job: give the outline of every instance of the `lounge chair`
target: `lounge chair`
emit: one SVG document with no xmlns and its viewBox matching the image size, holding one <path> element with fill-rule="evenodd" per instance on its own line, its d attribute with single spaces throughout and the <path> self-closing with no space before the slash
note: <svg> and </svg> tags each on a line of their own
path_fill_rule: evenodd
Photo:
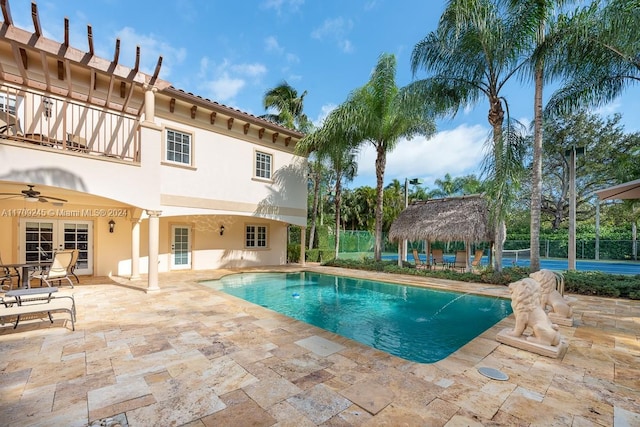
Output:
<svg viewBox="0 0 640 427">
<path fill-rule="evenodd" d="M 480 269 L 482 266 L 482 258 L 485 250 L 479 249 L 475 251 L 475 253 L 474 258 L 471 263 L 472 269 Z"/>
<path fill-rule="evenodd" d="M 412 249 L 414 250 L 412 251 L 416 269 L 430 269 L 431 267 L 430 263 L 429 263 L 427 259 L 427 263 L 423 263 L 419 257 L 418 252 L 416 249 Z"/>
<path fill-rule="evenodd" d="M 452 266 L 452 267 L 456 269 L 460 269 L 461 271 L 465 271 L 467 267 L 467 253 L 466 249 L 461 251 L 456 251 L 455 260 Z"/>
<path fill-rule="evenodd" d="M 61 286 L 62 280 L 66 280 L 72 289 L 74 287 L 72 282 L 69 277 L 69 272 L 71 263 L 73 256 L 73 250 L 63 250 L 55 252 L 53 258 L 51 266 L 47 270 L 42 270 L 33 275 L 32 278 L 39 279 L 44 282 L 50 287 L 52 286 L 52 282 L 57 281 Z"/>
<path fill-rule="evenodd" d="M 431 253 L 434 267 L 435 266 L 440 265 L 444 268 L 448 268 L 449 264 L 449 263 L 444 260 L 443 250 L 441 249 L 432 249 Z"/>
<path fill-rule="evenodd" d="M 14 330 L 17 327 L 22 317 L 30 317 L 38 315 L 47 315 L 51 323 L 53 322 L 52 312 L 58 312 L 63 311 L 69 313 L 72 327 L 75 332 L 76 309 L 74 299 L 72 295 L 66 295 L 52 298 L 50 294 L 48 298 L 44 298 L 22 299 L 21 301 L 15 298 L 8 300 L 3 298 L 0 304 L 0 325 L 4 325 L 8 318 L 15 318 Z"/>
</svg>

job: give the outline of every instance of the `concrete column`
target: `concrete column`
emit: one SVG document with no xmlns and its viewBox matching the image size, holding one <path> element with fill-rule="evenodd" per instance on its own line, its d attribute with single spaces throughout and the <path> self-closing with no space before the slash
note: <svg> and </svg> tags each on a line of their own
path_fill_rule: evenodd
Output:
<svg viewBox="0 0 640 427">
<path fill-rule="evenodd" d="M 144 123 L 151 123 L 155 124 L 155 93 L 157 92 L 157 88 L 146 84 L 144 85 L 145 95 L 145 103 L 144 107 L 145 117 Z"/>
<path fill-rule="evenodd" d="M 148 264 L 148 285 L 147 292 L 157 291 L 160 289 L 158 283 L 158 273 L 159 251 L 159 218 L 161 214 L 161 211 L 146 210 L 146 211 L 149 216 L 149 245 Z"/>
<path fill-rule="evenodd" d="M 132 225 L 131 236 L 131 275 L 130 280 L 136 280 L 140 279 L 139 269 L 140 249 L 140 218 L 131 218 Z"/>
<path fill-rule="evenodd" d="M 300 254 L 301 258 L 300 262 L 303 266 L 306 264 L 305 257 L 306 235 L 306 227 L 301 227 L 301 252 Z"/>
</svg>

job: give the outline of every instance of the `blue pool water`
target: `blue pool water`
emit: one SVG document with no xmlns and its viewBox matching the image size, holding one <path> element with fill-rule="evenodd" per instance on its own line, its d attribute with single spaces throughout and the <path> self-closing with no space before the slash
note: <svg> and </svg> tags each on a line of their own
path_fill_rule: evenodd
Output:
<svg viewBox="0 0 640 427">
<path fill-rule="evenodd" d="M 513 312 L 509 300 L 400 285 L 374 281 L 306 272 L 294 273 L 246 273 L 227 276 L 219 280 L 204 282 L 205 285 L 302 321 L 411 361 L 429 363 L 441 360 Z"/>
</svg>

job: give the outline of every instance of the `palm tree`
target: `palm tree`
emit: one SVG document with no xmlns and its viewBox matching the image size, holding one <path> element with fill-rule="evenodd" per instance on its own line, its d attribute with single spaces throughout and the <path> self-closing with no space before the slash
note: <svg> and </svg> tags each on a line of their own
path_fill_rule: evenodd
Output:
<svg viewBox="0 0 640 427">
<path fill-rule="evenodd" d="M 307 91 L 304 91 L 299 97 L 297 90 L 291 86 L 285 81 L 266 92 L 263 99 L 263 103 L 265 110 L 274 109 L 276 113 L 271 113 L 260 116 L 260 117 L 286 127 L 304 132 L 309 131 L 309 127 L 311 123 L 303 111 L 304 101 Z"/>
<path fill-rule="evenodd" d="M 323 187 L 326 187 L 328 172 L 324 157 L 315 153 L 309 165 L 309 179 L 310 183 L 313 188 L 313 192 L 311 216 L 311 224 L 309 228 L 309 237 L 308 248 L 309 250 L 313 249 L 315 240 L 315 235 L 317 224 L 318 213 L 322 202 L 321 197 L 321 191 Z"/>
<path fill-rule="evenodd" d="M 318 165 L 323 165 L 323 169 L 333 182 L 334 193 L 335 219 L 335 257 L 338 258 L 339 248 L 340 220 L 341 208 L 342 183 L 344 181 L 351 182 L 357 174 L 356 149 L 354 148 L 345 151 L 345 145 L 340 141 L 325 141 L 321 139 L 327 135 L 322 133 L 321 128 L 307 135 L 299 145 L 299 149 L 303 147 L 312 149 L 317 160 L 316 161 Z M 317 195 L 318 191 L 314 191 L 314 210 L 317 210 Z M 311 236 L 315 228 L 315 222 L 313 222 Z M 337 137 L 340 135 L 333 135 Z"/>
<path fill-rule="evenodd" d="M 351 182 L 357 174 L 357 168 L 356 153 L 354 149 L 350 151 L 337 151 L 329 155 L 330 164 L 335 176 L 335 193 L 334 197 L 335 211 L 335 259 L 339 257 L 341 211 L 342 199 L 342 182 Z"/>
<path fill-rule="evenodd" d="M 385 202 L 383 212 L 383 231 L 387 233 L 392 223 L 405 208 L 404 184 L 397 179 L 393 179 L 384 189 L 384 198 Z"/>
<path fill-rule="evenodd" d="M 421 67 L 432 75 L 409 85 L 409 90 L 415 93 L 421 93 L 426 102 L 432 103 L 433 109 L 445 115 L 455 115 L 459 110 L 477 102 L 485 96 L 489 104 L 488 120 L 492 130 L 492 157 L 486 164 L 491 165 L 491 184 L 487 191 L 492 202 L 496 245 L 495 246 L 494 269 L 501 270 L 505 210 L 511 190 L 506 184 L 521 165 L 514 162 L 518 157 L 510 150 L 517 147 L 510 143 L 516 140 L 507 135 L 512 131 L 508 102 L 501 92 L 505 85 L 524 65 L 520 55 L 521 49 L 522 29 L 502 3 L 489 0 L 450 0 L 442 15 L 437 29 L 429 34 L 413 48 L 411 65 L 414 76 Z"/>
<path fill-rule="evenodd" d="M 304 113 L 304 101 L 307 91 L 304 91 L 299 97 L 297 90 L 291 86 L 286 81 L 281 83 L 277 86 L 266 91 L 263 99 L 263 103 L 265 110 L 273 109 L 277 113 L 269 113 L 259 117 L 292 129 L 302 132 L 311 132 L 314 126 Z M 309 238 L 309 249 L 313 248 L 318 211 L 319 195 L 323 170 L 320 159 L 317 159 L 310 164 L 309 173 L 314 190 L 314 195 L 312 205 L 312 217 Z M 305 155 L 311 151 L 306 151 Z"/>
<path fill-rule="evenodd" d="M 431 136 L 435 131 L 435 124 L 428 108 L 417 102 L 412 95 L 400 90 L 396 84 L 396 57 L 391 54 L 381 54 L 368 82 L 351 93 L 346 101 L 330 113 L 325 122 L 322 131 L 327 135 L 321 140 L 333 143 L 340 141 L 346 151 L 365 143 L 371 144 L 376 151 L 376 193 L 374 258 L 380 261 L 382 248 L 383 200 L 383 184 L 387 153 L 393 150 L 400 138 L 410 138 L 417 135 Z"/>
<path fill-rule="evenodd" d="M 510 0 L 511 6 L 515 8 L 513 15 L 519 17 L 522 28 L 528 28 L 531 42 L 531 69 L 535 85 L 534 108 L 533 167 L 532 173 L 530 239 L 531 257 L 530 267 L 533 272 L 540 268 L 539 249 L 540 222 L 542 201 L 543 87 L 545 80 L 562 75 L 569 76 L 572 80 L 552 98 L 546 109 L 557 113 L 575 111 L 584 103 L 597 103 L 612 99 L 619 94 L 627 82 L 640 79 L 640 60 L 637 56 L 640 46 L 637 36 L 628 30 L 640 24 L 640 15 L 637 0 L 612 0 L 601 9 L 597 1 L 589 7 L 577 10 L 571 20 L 557 13 L 567 2 L 562 0 Z"/>
<path fill-rule="evenodd" d="M 540 232 L 542 193 L 543 133 L 543 92 L 545 81 L 554 75 L 547 72 L 549 59 L 554 60 L 549 53 L 550 47 L 560 39 L 555 32 L 557 12 L 567 2 L 564 0 L 509 0 L 510 13 L 517 24 L 522 30 L 522 37 L 518 40 L 524 42 L 522 46 L 530 57 L 529 67 L 525 68 L 525 73 L 534 81 L 534 130 L 533 137 L 530 210 L 530 270 L 535 271 L 540 270 Z"/>
<path fill-rule="evenodd" d="M 635 31 L 640 25 L 640 8 L 637 0 L 610 0 L 605 2 L 595 1 L 588 7 L 578 9 L 567 19 L 560 22 L 559 31 L 563 39 L 554 46 L 553 54 L 561 60 L 556 61 L 556 71 L 568 77 L 566 84 L 551 97 L 546 108 L 546 113 L 570 113 L 587 106 L 599 106 L 611 101 L 623 93 L 626 88 L 632 84 L 640 82 L 640 39 Z"/>
<path fill-rule="evenodd" d="M 458 183 L 453 179 L 449 173 L 446 173 L 443 179 L 437 179 L 433 182 L 437 188 L 431 192 L 432 196 L 438 198 L 442 198 L 455 195 L 459 193 L 460 189 Z"/>
</svg>

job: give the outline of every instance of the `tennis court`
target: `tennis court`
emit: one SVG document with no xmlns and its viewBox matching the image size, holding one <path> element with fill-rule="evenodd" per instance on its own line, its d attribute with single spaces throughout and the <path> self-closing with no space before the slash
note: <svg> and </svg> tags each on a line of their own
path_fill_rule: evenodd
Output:
<svg viewBox="0 0 640 427">
<path fill-rule="evenodd" d="M 606 261 L 584 260 L 576 260 L 576 271 L 599 271 L 605 273 L 613 274 L 636 275 L 640 274 L 640 261 Z M 552 259 L 540 258 L 540 264 L 541 268 L 557 271 L 568 271 L 568 259 Z M 511 267 L 516 265 L 528 268 L 530 261 L 526 255 L 515 257 L 515 256 L 503 255 L 503 267 Z M 383 260 L 397 260 L 398 254 L 387 254 L 383 255 Z M 444 258 L 450 262 L 454 262 L 454 255 L 445 255 Z M 482 265 L 486 266 L 488 263 L 488 257 L 484 256 L 482 260 Z M 420 254 L 420 258 L 426 262 L 426 254 Z"/>
</svg>

